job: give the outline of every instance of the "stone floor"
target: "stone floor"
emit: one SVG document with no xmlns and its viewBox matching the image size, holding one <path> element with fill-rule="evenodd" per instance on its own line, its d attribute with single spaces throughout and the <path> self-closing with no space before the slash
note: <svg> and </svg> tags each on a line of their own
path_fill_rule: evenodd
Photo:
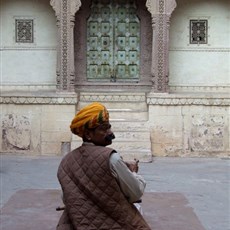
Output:
<svg viewBox="0 0 230 230">
<path fill-rule="evenodd" d="M 201 158 L 155 158 L 153 163 L 140 163 L 140 174 L 144 177 L 147 182 L 147 186 L 146 191 L 143 197 L 142 207 L 146 220 L 151 226 L 153 230 L 230 230 L 230 183 L 230 163 L 229 159 Z M 1 203 L 0 230 L 34 230 L 39 229 L 46 230 L 50 229 L 54 230 L 61 213 L 56 211 L 56 207 L 61 203 L 60 188 L 56 176 L 57 167 L 62 157 L 36 157 L 4 155 L 0 155 L 0 199 Z"/>
<path fill-rule="evenodd" d="M 54 209 L 59 206 L 60 196 L 60 190 L 38 189 L 27 189 L 19 191 L 14 194 L 2 209 L 1 218 L 1 230 L 24 230 L 28 229 L 39 230 L 54 230 L 62 211 L 58 212 Z M 182 194 L 178 193 L 145 193 L 141 206 L 146 220 L 148 222 L 152 229 L 163 230 L 205 230 L 191 207 L 187 206 L 188 202 Z"/>
</svg>

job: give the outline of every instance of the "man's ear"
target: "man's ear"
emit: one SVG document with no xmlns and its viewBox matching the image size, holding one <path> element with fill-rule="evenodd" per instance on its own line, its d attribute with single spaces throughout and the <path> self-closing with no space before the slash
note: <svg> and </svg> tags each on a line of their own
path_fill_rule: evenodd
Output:
<svg viewBox="0 0 230 230">
<path fill-rule="evenodd" d="M 91 131 L 87 129 L 86 129 L 84 133 L 84 136 L 87 141 L 91 141 Z"/>
</svg>

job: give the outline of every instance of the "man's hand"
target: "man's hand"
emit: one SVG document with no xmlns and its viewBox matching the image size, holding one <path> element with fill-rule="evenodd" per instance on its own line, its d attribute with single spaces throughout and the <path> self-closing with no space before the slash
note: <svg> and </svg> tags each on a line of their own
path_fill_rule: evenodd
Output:
<svg viewBox="0 0 230 230">
<path fill-rule="evenodd" d="M 139 164 L 139 160 L 135 159 L 134 160 L 134 161 L 129 162 L 125 162 L 127 166 L 130 170 L 132 172 L 136 172 L 137 173 L 139 169 L 138 162 Z"/>
</svg>

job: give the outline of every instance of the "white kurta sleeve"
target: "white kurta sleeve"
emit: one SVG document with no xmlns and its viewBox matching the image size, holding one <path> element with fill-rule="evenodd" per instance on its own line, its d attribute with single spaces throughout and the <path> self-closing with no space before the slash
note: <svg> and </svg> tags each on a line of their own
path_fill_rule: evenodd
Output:
<svg viewBox="0 0 230 230">
<path fill-rule="evenodd" d="M 119 154 L 115 152 L 110 157 L 110 166 L 112 174 L 116 177 L 122 191 L 129 201 L 131 203 L 133 203 L 139 200 L 142 196 L 144 192 L 145 186 L 146 188 L 146 183 L 142 176 L 141 176 L 134 172 L 131 172 L 124 162 L 121 158 Z"/>
</svg>

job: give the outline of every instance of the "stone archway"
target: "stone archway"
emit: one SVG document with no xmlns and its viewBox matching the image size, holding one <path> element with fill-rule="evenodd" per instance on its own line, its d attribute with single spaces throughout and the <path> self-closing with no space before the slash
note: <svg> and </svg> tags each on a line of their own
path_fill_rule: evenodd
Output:
<svg viewBox="0 0 230 230">
<path fill-rule="evenodd" d="M 176 0 L 146 0 L 146 6 L 148 10 L 151 14 L 152 20 L 153 37 L 152 42 L 152 62 L 151 66 L 152 84 L 152 88 L 151 92 L 155 93 L 156 92 L 163 93 L 168 92 L 168 53 L 169 33 L 170 17 L 172 12 L 176 6 Z M 81 0 L 51 0 L 50 3 L 55 11 L 56 12 L 58 29 L 59 33 L 59 39 L 57 71 L 57 90 L 63 92 L 74 92 L 74 77 L 75 73 L 74 64 L 74 47 L 73 38 L 74 18 L 75 14 L 79 9 L 81 5 Z"/>
</svg>

